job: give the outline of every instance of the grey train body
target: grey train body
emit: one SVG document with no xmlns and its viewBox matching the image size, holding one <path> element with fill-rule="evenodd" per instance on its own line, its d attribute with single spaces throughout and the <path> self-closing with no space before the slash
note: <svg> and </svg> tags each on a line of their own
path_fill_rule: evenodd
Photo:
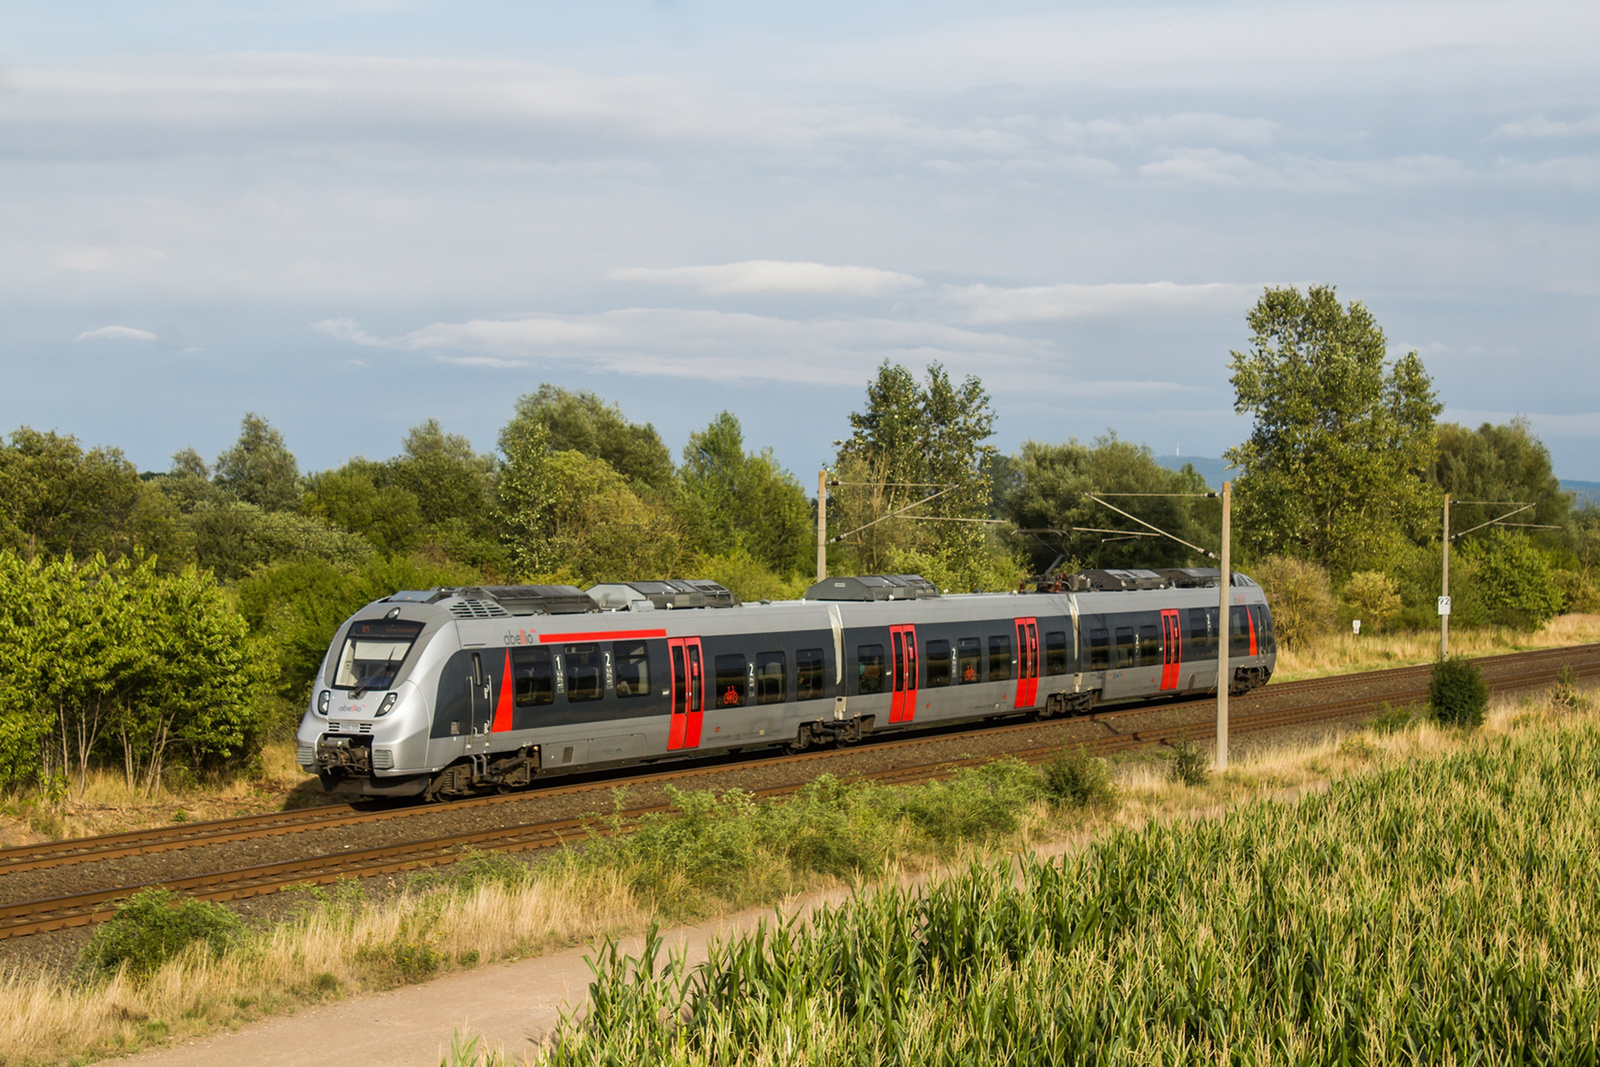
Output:
<svg viewBox="0 0 1600 1067">
<path fill-rule="evenodd" d="M 566 586 L 404 592 L 366 606 L 340 627 L 325 658 L 297 736 L 299 762 L 331 792 L 370 796 L 454 796 L 526 786 L 534 777 L 764 746 L 856 741 L 867 732 L 906 731 L 937 723 L 1030 713 L 1045 717 L 1086 712 L 1097 705 L 1215 691 L 1220 600 L 1216 582 L 1157 588 L 941 596 L 913 575 L 820 582 L 800 601 L 744 605 L 710 582 L 639 583 L 596 587 L 591 596 Z M 1230 691 L 1243 692 L 1270 679 L 1275 657 L 1270 613 L 1259 585 L 1236 573 L 1230 588 Z M 900 599 L 880 599 L 882 582 L 898 583 Z M 847 599 L 824 599 L 835 585 Z M 668 585 L 699 590 L 661 594 Z"/>
</svg>

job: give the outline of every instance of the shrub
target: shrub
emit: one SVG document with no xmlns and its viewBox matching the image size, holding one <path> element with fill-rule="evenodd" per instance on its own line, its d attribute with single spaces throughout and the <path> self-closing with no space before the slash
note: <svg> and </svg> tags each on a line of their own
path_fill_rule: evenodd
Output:
<svg viewBox="0 0 1600 1067">
<path fill-rule="evenodd" d="M 1563 608 L 1563 592 L 1547 557 L 1526 536 L 1495 529 L 1480 543 L 1469 545 L 1463 552 L 1476 566 L 1475 580 L 1491 621 L 1501 625 L 1536 629 Z"/>
<path fill-rule="evenodd" d="M 1380 571 L 1362 571 L 1351 575 L 1343 590 L 1343 597 L 1353 615 L 1374 631 L 1382 631 L 1400 613 L 1402 606 L 1399 581 Z"/>
<path fill-rule="evenodd" d="M 1284 556 L 1271 556 L 1255 567 L 1251 574 L 1263 588 L 1271 606 L 1274 627 L 1278 640 L 1287 648 L 1297 648 L 1331 628 L 1337 614 L 1327 570 L 1315 563 Z"/>
<path fill-rule="evenodd" d="M 1381 704 L 1381 710 L 1368 724 L 1375 732 L 1386 735 L 1400 732 L 1412 726 L 1414 716 L 1414 709 L 1411 705 L 1393 706 L 1386 701 Z"/>
<path fill-rule="evenodd" d="M 1116 793 L 1110 779 L 1109 768 L 1105 760 L 1090 756 L 1082 746 L 1069 747 L 1063 746 L 1061 753 L 1042 768 L 1045 792 L 1052 804 L 1063 807 L 1083 807 L 1099 804 L 1115 803 Z"/>
<path fill-rule="evenodd" d="M 115 916 L 98 928 L 78 960 L 79 973 L 104 976 L 124 966 L 132 977 L 145 979 L 193 943 L 204 942 L 218 956 L 235 942 L 242 928 L 240 917 L 222 905 L 181 897 L 169 890 L 158 888 L 140 892 L 119 908 Z"/>
<path fill-rule="evenodd" d="M 1458 655 L 1437 661 L 1433 666 L 1429 689 L 1429 704 L 1436 720 L 1445 725 L 1474 728 L 1481 724 L 1488 706 L 1489 690 L 1476 663 L 1467 657 Z"/>
<path fill-rule="evenodd" d="M 1192 787 L 1205 784 L 1209 779 L 1211 771 L 1209 758 L 1204 750 L 1184 735 L 1171 743 L 1173 757 L 1168 769 L 1169 778 L 1173 781 Z"/>
<path fill-rule="evenodd" d="M 1584 709 L 1589 705 L 1589 698 L 1578 689 L 1577 676 L 1570 665 L 1564 665 L 1552 687 L 1551 702 L 1556 710 L 1566 712 Z"/>
</svg>

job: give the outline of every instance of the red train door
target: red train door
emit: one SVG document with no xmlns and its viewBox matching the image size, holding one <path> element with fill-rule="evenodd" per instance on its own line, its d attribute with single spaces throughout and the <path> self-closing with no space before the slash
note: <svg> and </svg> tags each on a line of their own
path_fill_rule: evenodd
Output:
<svg viewBox="0 0 1600 1067">
<path fill-rule="evenodd" d="M 1163 610 L 1161 614 L 1163 645 L 1163 666 L 1160 690 L 1172 690 L 1178 688 L 1181 662 L 1181 633 L 1178 610 Z"/>
<path fill-rule="evenodd" d="M 1036 618 L 1015 619 L 1017 654 L 1017 686 L 1014 706 L 1019 709 L 1034 707 L 1037 703 L 1038 682 L 1040 662 L 1040 650 Z"/>
<path fill-rule="evenodd" d="M 890 626 L 890 632 L 893 661 L 893 690 L 891 699 L 890 722 L 897 723 L 914 721 L 918 692 L 918 658 L 915 629 L 912 625 Z"/>
<path fill-rule="evenodd" d="M 697 748 L 700 740 L 705 699 L 701 643 L 698 637 L 668 640 L 671 663 L 671 712 L 669 728 L 668 749 Z"/>
</svg>

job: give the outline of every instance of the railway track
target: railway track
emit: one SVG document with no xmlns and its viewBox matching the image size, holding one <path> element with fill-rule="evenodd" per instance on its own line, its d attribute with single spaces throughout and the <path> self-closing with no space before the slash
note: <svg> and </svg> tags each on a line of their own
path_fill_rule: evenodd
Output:
<svg viewBox="0 0 1600 1067">
<path fill-rule="evenodd" d="M 112 917 L 118 903 L 139 890 L 158 886 L 208 901 L 251 898 L 298 885 L 330 883 L 341 878 L 378 876 L 451 863 L 469 849 L 490 852 L 520 852 L 553 847 L 591 833 L 624 832 L 640 819 L 671 808 L 663 804 L 628 809 L 603 822 L 580 818 L 525 823 L 319 857 L 303 858 L 161 881 L 0 905 L 0 940 L 89 924 Z M 440 809 L 428 806 L 370 811 L 341 804 L 1 850 L 0 875 L 24 870 L 428 814 Z M 1281 683 L 1238 701 L 1229 731 L 1232 736 L 1366 715 L 1383 703 L 1424 699 L 1429 668 L 1421 666 Z M 1112 709 L 1079 719 L 1103 726 L 1110 732 L 1081 744 L 1094 755 L 1107 755 L 1184 738 L 1203 740 L 1215 738 L 1212 700 L 1167 704 L 1156 710 L 1185 715 L 1182 721 L 1158 728 L 1117 730 L 1118 722 L 1153 710 L 1148 706 Z M 1600 677 L 1600 644 L 1484 657 L 1479 662 L 1492 689 L 1500 692 L 1548 684 L 1569 664 L 1579 677 Z M 888 786 L 942 779 L 994 757 L 981 757 L 909 766 L 869 777 Z M 971 730 L 881 740 L 877 748 L 909 750 L 958 737 L 1037 731 L 1039 723 L 1031 721 Z M 535 792 L 457 801 L 450 808 L 510 803 L 545 796 L 610 790 L 615 780 L 555 786 Z M 690 778 L 724 772 L 737 764 L 690 765 L 628 778 L 629 784 Z M 1315 701 L 1316 694 L 1358 684 L 1386 691 L 1337 701 Z M 1034 764 L 1053 758 L 1063 747 L 1057 743 L 1018 750 L 1008 754 Z M 831 750 L 765 758 L 766 763 L 800 763 L 830 757 Z M 802 787 L 798 784 L 758 791 L 757 796 L 782 796 Z M 1270 709 L 1251 706 L 1284 699 L 1313 698 Z"/>
</svg>

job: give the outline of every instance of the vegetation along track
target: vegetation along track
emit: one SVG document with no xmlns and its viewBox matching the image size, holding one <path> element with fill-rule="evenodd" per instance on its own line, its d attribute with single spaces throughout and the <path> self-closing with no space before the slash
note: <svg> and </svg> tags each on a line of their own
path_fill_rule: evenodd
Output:
<svg viewBox="0 0 1600 1067">
<path fill-rule="evenodd" d="M 0 905 L 0 939 L 89 924 L 110 918 L 119 902 L 140 889 L 156 885 L 205 900 L 243 899 L 298 885 L 328 883 L 344 877 L 368 877 L 451 863 L 468 850 L 514 852 L 552 847 L 589 833 L 624 832 L 642 816 L 668 810 L 668 804 L 631 808 L 604 822 L 573 818 L 515 825 L 329 855 L 296 859 L 138 885 L 122 885 L 76 894 Z M 0 850 L 0 876 L 13 872 L 429 814 L 440 809 L 428 805 L 365 811 L 345 803 Z M 1229 731 L 1234 735 L 1358 717 L 1386 702 L 1404 703 L 1426 698 L 1428 665 L 1275 684 L 1238 701 Z M 1209 700 L 1113 709 L 1080 719 L 1106 728 L 1106 734 L 1080 743 L 1097 756 L 1188 738 L 1205 741 L 1215 736 Z M 1580 676 L 1600 676 L 1600 644 L 1492 656 L 1478 660 L 1492 688 L 1500 692 L 1550 683 L 1567 666 Z M 943 778 L 991 757 L 912 765 L 870 776 L 880 783 L 899 786 Z M 878 749 L 911 749 L 960 736 L 1038 730 L 1036 722 L 1014 723 L 874 741 Z M 608 790 L 613 779 L 558 785 L 534 792 L 457 801 L 449 809 L 514 802 L 544 796 Z M 677 781 L 729 770 L 729 763 L 714 763 L 632 776 L 628 782 Z M 1175 720 L 1152 728 L 1117 729 L 1121 722 L 1156 710 Z M 1036 764 L 1056 755 L 1060 743 L 1013 750 L 1010 755 Z M 827 759 L 835 749 L 764 758 L 766 765 Z M 793 793 L 798 784 L 756 791 L 757 797 Z M 1322 698 L 1342 690 L 1356 694 L 1335 701 Z"/>
</svg>

